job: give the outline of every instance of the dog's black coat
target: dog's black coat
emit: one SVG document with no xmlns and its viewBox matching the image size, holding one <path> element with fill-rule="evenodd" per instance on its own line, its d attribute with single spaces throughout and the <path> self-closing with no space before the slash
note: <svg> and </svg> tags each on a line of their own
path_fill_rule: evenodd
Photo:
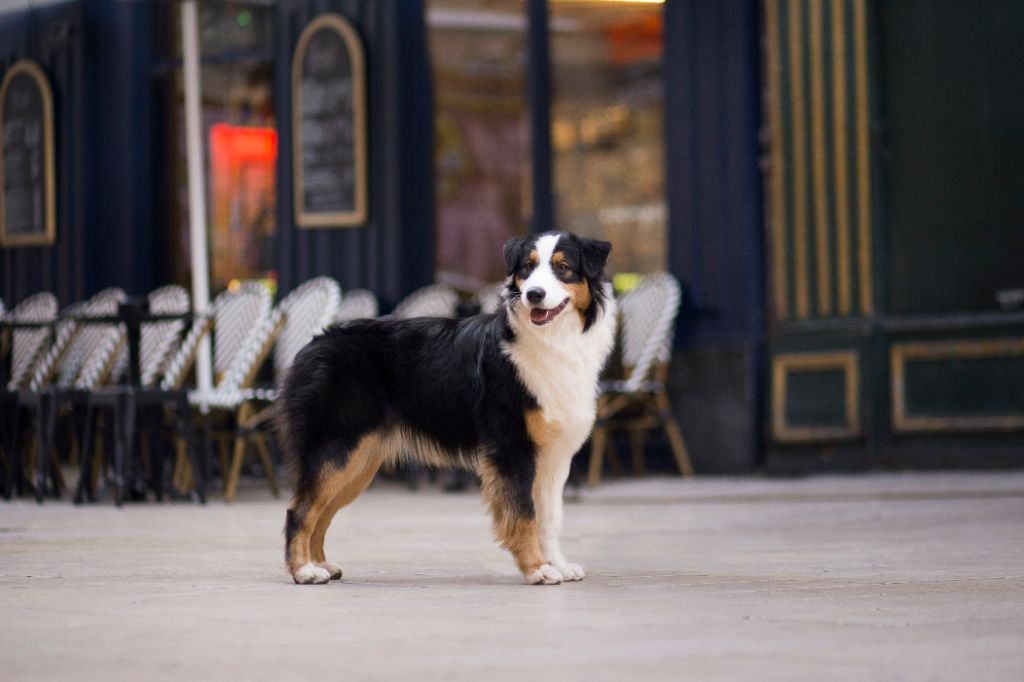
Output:
<svg viewBox="0 0 1024 682">
<path fill-rule="evenodd" d="M 295 500 L 309 499 L 325 467 L 343 468 L 352 449 L 368 434 L 400 427 L 432 440 L 448 455 L 451 465 L 473 465 L 478 457 L 486 458 L 508 493 L 509 512 L 530 519 L 534 514 L 531 488 L 535 470 L 535 447 L 526 428 L 525 412 L 538 407 L 536 399 L 522 383 L 510 358 L 502 351 L 502 343 L 517 343 L 506 305 L 497 312 L 458 320 L 435 318 L 358 320 L 326 330 L 298 353 L 285 381 L 278 403 L 277 426 L 295 477 Z M 581 312 L 587 330 L 604 304 L 603 273 L 609 245 L 564 234 L 558 247 L 571 267 L 565 282 L 587 281 L 592 299 L 588 310 Z M 530 247 L 536 238 L 528 237 L 507 242 L 504 255 L 510 276 L 528 267 Z M 302 505 L 297 503 L 286 519 L 286 548 L 301 524 Z M 513 301 L 521 295 L 512 276 L 505 297 Z"/>
</svg>

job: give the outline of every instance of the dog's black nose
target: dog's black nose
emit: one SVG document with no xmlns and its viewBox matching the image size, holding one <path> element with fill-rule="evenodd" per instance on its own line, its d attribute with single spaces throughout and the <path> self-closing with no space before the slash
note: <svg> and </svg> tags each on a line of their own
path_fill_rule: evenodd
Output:
<svg viewBox="0 0 1024 682">
<path fill-rule="evenodd" d="M 538 304 L 545 298 L 546 292 L 541 287 L 531 287 L 526 293 L 526 297 L 529 302 L 534 304 Z"/>
</svg>

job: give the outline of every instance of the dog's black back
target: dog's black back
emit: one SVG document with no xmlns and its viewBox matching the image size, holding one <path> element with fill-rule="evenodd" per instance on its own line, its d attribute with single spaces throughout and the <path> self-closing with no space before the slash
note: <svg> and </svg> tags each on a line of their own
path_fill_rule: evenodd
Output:
<svg viewBox="0 0 1024 682">
<path fill-rule="evenodd" d="M 523 414 L 537 403 L 517 378 L 512 364 L 499 348 L 499 340 L 512 338 L 505 311 L 458 320 L 433 318 L 359 320 L 330 328 L 300 351 L 288 374 L 279 401 L 278 424 L 298 488 L 311 484 L 324 466 L 344 467 L 348 454 L 365 434 L 404 426 L 435 442 L 448 457 L 447 465 L 472 466 L 481 449 L 497 447 L 496 439 L 527 439 Z"/>
</svg>

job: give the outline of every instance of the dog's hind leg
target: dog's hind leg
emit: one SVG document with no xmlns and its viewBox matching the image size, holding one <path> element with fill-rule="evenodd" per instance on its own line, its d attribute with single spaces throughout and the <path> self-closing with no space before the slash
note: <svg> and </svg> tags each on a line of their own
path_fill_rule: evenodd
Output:
<svg viewBox="0 0 1024 682">
<path fill-rule="evenodd" d="M 538 531 L 538 522 L 531 497 L 532 471 L 516 471 L 495 461 L 486 459 L 479 465 L 484 496 L 491 509 L 495 533 L 501 545 L 511 552 L 526 581 L 532 584 L 560 584 L 563 579 L 562 574 L 546 560 L 542 552 Z"/>
<path fill-rule="evenodd" d="M 288 569 L 297 584 L 321 584 L 341 577 L 341 567 L 326 561 L 323 548 L 324 536 L 336 512 L 356 498 L 368 485 L 379 468 L 384 454 L 381 438 L 375 433 L 362 437 L 359 443 L 350 453 L 344 465 L 339 468 L 332 465 L 325 466 L 316 477 L 312 485 L 301 487 L 288 511 L 286 526 L 286 557 Z M 303 487 L 309 491 L 302 495 Z"/>
<path fill-rule="evenodd" d="M 373 447 L 373 452 L 367 452 L 362 467 L 354 467 L 345 483 L 339 487 L 334 497 L 320 515 L 310 537 L 310 553 L 312 561 L 319 567 L 330 572 L 330 579 L 340 579 L 342 575 L 341 567 L 326 560 L 324 549 L 325 536 L 333 518 L 338 511 L 349 504 L 364 491 L 380 468 L 383 458 L 383 453 L 377 440 L 372 446 L 368 444 L 360 447 Z"/>
</svg>

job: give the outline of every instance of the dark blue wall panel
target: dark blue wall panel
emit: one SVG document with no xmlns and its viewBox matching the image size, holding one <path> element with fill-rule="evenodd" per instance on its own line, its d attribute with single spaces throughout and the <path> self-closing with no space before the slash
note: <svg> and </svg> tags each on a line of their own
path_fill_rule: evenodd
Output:
<svg viewBox="0 0 1024 682">
<path fill-rule="evenodd" d="M 30 294 L 43 290 L 55 292 L 62 304 L 82 298 L 87 292 L 86 278 L 89 264 L 86 252 L 86 230 L 84 208 L 82 148 L 74 142 L 80 138 L 83 125 L 82 108 L 83 79 L 82 20 L 79 4 L 73 3 L 0 14 L 0 77 L 17 59 L 30 58 L 39 63 L 50 81 L 54 99 L 55 160 L 57 240 L 54 246 L 0 249 L 0 294 L 9 308 Z"/>
<path fill-rule="evenodd" d="M 87 66 L 85 109 L 87 134 L 81 138 L 85 151 L 85 198 L 90 266 L 87 287 L 90 293 L 109 286 L 118 286 L 133 294 L 142 294 L 164 283 L 164 273 L 160 269 L 164 259 L 158 257 L 156 226 L 153 203 L 156 180 L 150 160 L 156 145 L 166 144 L 153 131 L 154 109 L 151 70 L 157 56 L 153 52 L 155 3 L 111 0 L 93 0 L 83 3 L 85 53 Z"/>
<path fill-rule="evenodd" d="M 0 252 L 0 295 L 11 305 L 39 290 L 53 291 L 64 306 L 106 287 L 118 285 L 131 293 L 143 293 L 164 282 L 157 251 L 153 215 L 154 174 L 150 158 L 155 145 L 161 143 L 153 135 L 153 93 L 149 74 L 153 60 L 154 3 L 92 0 L 29 9 L 0 15 L 0 70 L 4 70 L 19 58 L 28 57 L 40 63 L 49 78 L 54 95 L 56 145 L 57 241 L 52 247 L 5 249 Z"/>
<path fill-rule="evenodd" d="M 278 3 L 275 18 L 275 102 L 279 131 L 278 196 L 278 259 L 281 290 L 286 291 L 310 277 L 327 274 L 338 279 L 344 289 L 363 287 L 373 290 L 381 298 L 385 311 L 408 292 L 433 280 L 433 140 L 431 85 L 422 2 L 415 0 L 369 2 L 357 0 L 294 0 Z M 293 200 L 290 68 L 293 50 L 302 29 L 321 12 L 337 12 L 353 22 L 362 38 L 367 58 L 369 161 L 369 219 L 366 227 L 299 229 L 294 222 Z"/>
<path fill-rule="evenodd" d="M 764 284 L 761 182 L 758 168 L 760 111 L 760 83 L 758 5 L 757 0 L 668 0 L 665 6 L 666 148 L 666 195 L 669 211 L 669 265 L 686 288 L 687 307 L 680 319 L 679 344 L 688 346 L 760 343 L 764 333 Z"/>
</svg>

